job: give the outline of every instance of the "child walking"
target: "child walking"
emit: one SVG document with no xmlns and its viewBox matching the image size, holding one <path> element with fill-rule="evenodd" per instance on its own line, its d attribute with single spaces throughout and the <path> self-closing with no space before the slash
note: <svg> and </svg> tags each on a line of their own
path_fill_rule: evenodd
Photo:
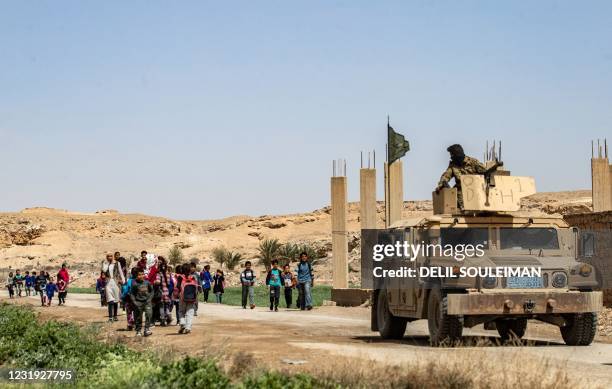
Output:
<svg viewBox="0 0 612 389">
<path fill-rule="evenodd" d="M 65 304 L 67 292 L 67 282 L 62 278 L 58 278 L 57 284 L 58 298 L 59 301 L 58 306 L 65 305 Z"/>
<path fill-rule="evenodd" d="M 44 270 L 41 270 L 38 276 L 36 277 L 35 282 L 35 288 L 36 292 L 40 295 L 41 303 L 42 307 L 46 305 L 46 290 L 48 279 L 46 275 Z"/>
<path fill-rule="evenodd" d="M 16 288 L 16 292 L 18 297 L 22 297 L 22 293 L 24 284 L 24 276 L 21 274 L 20 269 L 17 269 L 14 278 L 14 284 Z"/>
<path fill-rule="evenodd" d="M 134 328 L 135 321 L 134 306 L 132 302 L 130 297 L 131 289 L 132 284 L 137 277 L 139 268 L 135 267 L 130 270 L 130 276 L 127 280 L 125 284 L 122 285 L 122 293 L 121 298 L 123 302 L 126 314 L 127 324 L 127 330 L 131 332 Z"/>
<path fill-rule="evenodd" d="M 100 295 L 100 302 L 102 307 L 106 306 L 107 305 L 106 300 L 106 294 L 105 290 L 106 286 L 106 277 L 105 272 L 101 272 L 99 277 L 96 282 L 96 290 Z"/>
<path fill-rule="evenodd" d="M 53 277 L 49 277 L 49 281 L 46 285 L 45 290 L 47 301 L 47 306 L 51 306 L 52 299 L 58 290 L 57 286 L 54 282 L 54 281 Z"/>
<path fill-rule="evenodd" d="M 155 284 L 159 291 L 161 292 L 159 296 L 159 314 L 161 326 L 164 327 L 170 324 L 172 320 L 171 313 L 171 308 L 172 302 L 170 293 L 171 279 L 165 259 L 159 266 Z"/>
<path fill-rule="evenodd" d="M 293 274 L 290 270 L 289 264 L 284 264 L 283 271 L 281 275 L 283 281 L 284 291 L 284 295 L 287 308 L 290 308 L 292 304 L 292 292 L 298 282 Z"/>
<path fill-rule="evenodd" d="M 182 266 L 183 276 L 180 281 L 179 287 L 180 291 L 180 295 L 179 308 L 180 312 L 179 317 L 179 334 L 187 334 L 191 332 L 193 319 L 197 300 L 199 283 L 197 279 L 193 274 L 190 264 L 186 264 Z"/>
<path fill-rule="evenodd" d="M 182 272 L 182 265 L 177 265 L 175 271 L 174 275 L 172 277 L 173 282 L 172 299 L 172 303 L 171 310 L 174 309 L 176 318 L 176 325 L 179 325 L 180 313 L 180 286 L 182 282 L 183 277 Z"/>
<path fill-rule="evenodd" d="M 197 267 L 195 262 L 191 262 L 190 265 L 190 275 L 192 276 L 196 279 L 198 288 L 198 297 L 199 297 L 199 293 L 203 291 L 202 282 L 200 277 L 200 273 L 197 271 Z M 195 305 L 194 316 L 198 316 L 199 299 L 200 298 L 196 298 Z"/>
<path fill-rule="evenodd" d="M 241 273 L 240 278 L 242 286 L 242 305 L 243 309 L 246 309 L 247 303 L 247 295 L 249 302 L 251 310 L 255 308 L 254 298 L 255 272 L 251 269 L 252 265 L 251 261 L 245 261 L 245 270 Z"/>
<path fill-rule="evenodd" d="M 9 272 L 9 274 L 6 282 L 6 286 L 8 290 L 9 294 L 9 298 L 13 299 L 15 294 L 14 289 L 15 285 L 14 284 L 14 276 L 12 272 Z"/>
<path fill-rule="evenodd" d="M 225 280 L 223 271 L 221 269 L 217 269 L 215 276 L 213 278 L 214 284 L 213 288 L 213 292 L 215 295 L 216 301 L 219 305 L 220 304 L 222 303 L 222 299 L 224 292 L 225 285 Z"/>
<path fill-rule="evenodd" d="M 208 301 L 209 295 L 213 281 L 213 277 L 210 272 L 210 265 L 205 265 L 203 270 L 200 274 L 200 279 L 201 277 L 204 298 L 204 302 L 207 303 Z"/>
<path fill-rule="evenodd" d="M 25 286 L 26 296 L 31 296 L 32 289 L 33 285 L 33 279 L 34 277 L 29 273 L 31 272 L 27 271 L 25 273 Z"/>
<path fill-rule="evenodd" d="M 266 285 L 268 285 L 270 289 L 270 310 L 278 311 L 279 300 L 280 296 L 281 280 L 281 271 L 278 267 L 278 260 L 274 259 L 272 262 L 272 269 L 268 272 L 266 280 Z"/>
<path fill-rule="evenodd" d="M 144 270 L 140 268 L 136 268 L 136 279 L 132 279 L 129 297 L 132 306 L 134 310 L 134 314 L 136 331 L 136 336 L 142 336 L 142 316 L 145 315 L 145 325 L 144 336 L 146 337 L 151 335 L 152 333 L 150 329 L 152 316 L 152 307 L 151 302 L 153 295 L 153 288 L 149 281 L 145 279 Z"/>
</svg>

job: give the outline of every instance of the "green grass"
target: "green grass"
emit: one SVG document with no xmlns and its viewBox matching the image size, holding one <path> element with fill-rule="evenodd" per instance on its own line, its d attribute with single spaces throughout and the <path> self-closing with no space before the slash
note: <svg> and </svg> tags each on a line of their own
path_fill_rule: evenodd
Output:
<svg viewBox="0 0 612 389">
<path fill-rule="evenodd" d="M 93 327 L 80 328 L 74 324 L 52 321 L 32 325 L 38 321 L 36 315 L 30 308 L 2 303 L 0 307 L 0 366 L 4 368 L 34 369 L 76 369 L 76 388 L 238 388 L 256 388 L 279 387 L 286 381 L 296 388 L 330 387 L 305 374 L 289 375 L 280 381 L 277 374 L 264 370 L 231 377 L 220 368 L 216 358 L 182 357 L 175 359 L 168 355 L 160 356 L 151 351 L 141 352 L 132 350 L 121 344 L 110 344 L 97 341 L 94 335 L 99 332 L 99 328 Z M 1 384 L 2 388 L 10 385 Z"/>
<path fill-rule="evenodd" d="M 164 347 L 141 352 L 130 349 L 120 342 L 121 337 L 111 336 L 104 342 L 97 340 L 105 335 L 100 325 L 81 327 L 71 323 L 54 321 L 39 321 L 37 315 L 30 307 L 0 303 L 0 368 L 56 370 L 70 368 L 76 371 L 75 388 L 148 388 L 288 389 L 335 389 L 352 388 L 419 389 L 423 388 L 442 389 L 483 389 L 496 387 L 518 389 L 568 389 L 580 386 L 580 377 L 573 379 L 563 364 L 559 366 L 534 358 L 525 360 L 525 354 L 494 358 L 483 356 L 481 352 L 456 350 L 451 357 L 437 361 L 394 366 L 356 359 L 314 367 L 309 373 L 300 373 L 294 366 L 285 367 L 281 364 L 271 369 L 256 363 L 252 355 L 242 352 L 231 354 L 222 350 L 196 357 L 170 352 Z M 500 373 L 500 366 L 513 366 L 516 374 Z M 43 385 L 26 385 L 28 387 L 60 387 L 46 381 Z M 0 388 L 27 387 L 14 385 L 0 381 Z M 262 347 L 270 347 L 263 340 Z M 313 356 L 312 365 L 318 361 Z"/>
<path fill-rule="evenodd" d="M 331 300 L 331 286 L 323 285 L 316 285 L 311 291 L 313 302 L 313 306 L 318 306 L 322 305 L 323 300 Z M 223 296 L 223 303 L 228 305 L 237 306 L 241 306 L 242 302 L 242 287 L 227 287 Z M 258 306 L 269 306 L 270 302 L 269 295 L 269 288 L 265 286 L 257 286 L 255 289 L 255 304 Z M 281 287 L 280 304 L 281 307 L 285 307 L 284 291 Z M 293 289 L 293 308 L 295 306 L 298 295 L 297 289 Z M 211 294 L 208 300 L 214 302 L 214 295 Z"/>
</svg>

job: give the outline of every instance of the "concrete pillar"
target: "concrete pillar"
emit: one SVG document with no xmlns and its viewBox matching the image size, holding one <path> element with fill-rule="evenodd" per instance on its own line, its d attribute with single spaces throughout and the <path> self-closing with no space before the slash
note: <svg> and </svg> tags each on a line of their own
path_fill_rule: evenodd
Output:
<svg viewBox="0 0 612 389">
<path fill-rule="evenodd" d="M 331 218 L 332 240 L 332 249 L 333 263 L 332 268 L 333 280 L 332 284 L 333 288 L 348 288 L 348 244 L 346 227 L 347 221 L 348 206 L 347 197 L 347 181 L 346 177 L 331 177 Z"/>
<path fill-rule="evenodd" d="M 602 157 L 591 159 L 592 177 L 592 188 L 593 210 L 594 212 L 598 212 L 612 210 L 612 175 L 610 169 L 608 158 Z"/>
<path fill-rule="evenodd" d="M 361 229 L 375 229 L 376 227 L 377 216 L 376 207 L 376 169 L 362 168 L 360 171 L 360 219 Z"/>
<path fill-rule="evenodd" d="M 611 209 L 612 207 L 612 164 L 610 165 L 609 166 L 609 189 L 610 187 L 609 191 L 611 200 Z"/>
<path fill-rule="evenodd" d="M 388 227 L 395 222 L 402 219 L 403 203 L 403 167 L 402 162 L 398 160 L 392 163 L 389 168 L 385 162 L 385 226 Z M 389 187 L 389 176 L 391 180 Z"/>
</svg>

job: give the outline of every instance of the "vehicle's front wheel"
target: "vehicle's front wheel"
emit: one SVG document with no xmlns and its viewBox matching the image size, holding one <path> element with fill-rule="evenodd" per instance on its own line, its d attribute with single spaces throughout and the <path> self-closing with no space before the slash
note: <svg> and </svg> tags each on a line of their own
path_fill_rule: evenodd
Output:
<svg viewBox="0 0 612 389">
<path fill-rule="evenodd" d="M 379 290 L 377 302 L 377 321 L 379 333 L 383 339 L 402 339 L 405 333 L 408 319 L 394 316 L 390 311 L 388 303 L 387 292 L 386 290 Z"/>
<path fill-rule="evenodd" d="M 597 313 L 582 313 L 580 314 L 576 314 L 565 316 L 566 324 L 565 326 L 560 327 L 561 334 L 564 340 L 567 345 L 580 346 L 590 345 L 593 341 L 597 330 Z"/>
<path fill-rule="evenodd" d="M 441 289 L 431 289 L 428 300 L 428 325 L 431 344 L 435 346 L 446 343 L 451 344 L 461 339 L 463 328 L 462 317 L 447 315 L 447 298 L 442 293 Z"/>
<path fill-rule="evenodd" d="M 527 325 L 527 318 L 518 318 L 520 319 L 498 320 L 496 323 L 497 330 L 503 342 L 507 341 L 512 338 L 521 339 L 524 335 L 526 331 Z"/>
</svg>

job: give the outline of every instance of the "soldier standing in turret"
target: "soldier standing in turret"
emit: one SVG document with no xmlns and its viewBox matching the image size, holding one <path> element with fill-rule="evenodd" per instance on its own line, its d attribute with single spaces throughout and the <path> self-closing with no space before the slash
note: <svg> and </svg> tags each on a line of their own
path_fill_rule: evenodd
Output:
<svg viewBox="0 0 612 389">
<path fill-rule="evenodd" d="M 476 174 L 484 175 L 487 170 L 484 165 L 474 158 L 465 155 L 464 151 L 461 145 L 457 144 L 453 144 L 446 149 L 450 154 L 450 159 L 449 166 L 442 175 L 436 188 L 436 193 L 438 193 L 441 189 L 449 186 L 449 182 L 451 178 L 455 178 L 455 186 L 457 189 L 457 204 L 460 209 L 464 208 L 461 186 L 461 176 L 465 174 L 469 175 Z"/>
</svg>

